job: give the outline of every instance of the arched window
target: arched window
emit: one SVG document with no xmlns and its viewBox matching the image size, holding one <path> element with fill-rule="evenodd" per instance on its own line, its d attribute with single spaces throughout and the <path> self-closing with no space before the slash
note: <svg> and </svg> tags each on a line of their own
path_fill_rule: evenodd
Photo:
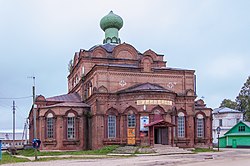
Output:
<svg viewBox="0 0 250 166">
<path fill-rule="evenodd" d="M 144 72 L 150 72 L 151 70 L 151 66 L 152 66 L 151 62 L 147 57 L 145 60 L 144 58 L 143 65 Z"/>
<path fill-rule="evenodd" d="M 82 76 L 84 76 L 85 70 L 84 66 L 82 66 Z"/>
<path fill-rule="evenodd" d="M 135 115 L 133 111 L 129 111 L 128 116 L 127 114 L 128 122 L 127 120 L 128 124 L 128 127 L 134 128 L 136 125 L 136 120 Z"/>
<path fill-rule="evenodd" d="M 54 122 L 53 118 L 53 114 L 51 113 L 49 113 L 46 118 L 47 130 L 47 138 L 53 138 L 54 136 L 54 123 L 53 120 Z"/>
<path fill-rule="evenodd" d="M 116 116 L 114 115 L 108 115 L 108 138 L 116 138 Z"/>
<path fill-rule="evenodd" d="M 70 139 L 75 139 L 75 114 L 73 113 L 69 113 L 67 116 L 67 138 Z"/>
<path fill-rule="evenodd" d="M 199 114 L 197 116 L 197 123 L 196 121 L 197 128 L 196 126 L 197 130 L 197 137 L 199 138 L 203 138 L 204 136 L 204 119 L 203 115 Z"/>
<path fill-rule="evenodd" d="M 181 138 L 185 137 L 185 114 L 183 112 L 179 112 L 178 115 L 178 129 L 177 127 L 178 133 L 178 137 Z"/>
</svg>

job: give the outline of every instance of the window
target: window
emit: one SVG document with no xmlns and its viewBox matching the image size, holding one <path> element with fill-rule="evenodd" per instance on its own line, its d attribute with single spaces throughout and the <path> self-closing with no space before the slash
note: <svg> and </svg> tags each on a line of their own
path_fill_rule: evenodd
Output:
<svg viewBox="0 0 250 166">
<path fill-rule="evenodd" d="M 204 120 L 203 115 L 199 114 L 197 117 L 197 125 L 196 123 L 197 127 L 197 137 L 199 138 L 203 138 L 204 136 Z"/>
<path fill-rule="evenodd" d="M 75 139 L 75 115 L 73 113 L 69 113 L 67 119 L 67 138 L 70 139 Z"/>
<path fill-rule="evenodd" d="M 128 117 L 128 127 L 135 127 L 136 125 L 135 114 L 131 113 L 133 114 L 129 114 Z"/>
<path fill-rule="evenodd" d="M 219 119 L 219 126 L 222 126 L 222 119 Z"/>
<path fill-rule="evenodd" d="M 185 117 L 184 113 L 180 112 L 178 115 L 178 129 L 177 127 L 178 133 L 178 137 L 182 138 L 185 137 Z"/>
<path fill-rule="evenodd" d="M 53 131 L 54 133 L 53 128 L 53 114 L 51 113 L 50 112 L 47 116 L 47 138 L 53 138 L 53 134 L 54 136 Z"/>
<path fill-rule="evenodd" d="M 245 126 L 239 126 L 238 131 L 241 132 L 245 132 Z"/>
<path fill-rule="evenodd" d="M 237 124 L 240 120 L 238 117 L 236 120 L 236 122 Z"/>
<path fill-rule="evenodd" d="M 116 116 L 114 115 L 109 115 L 108 118 L 108 138 L 115 138 L 116 136 Z"/>
</svg>

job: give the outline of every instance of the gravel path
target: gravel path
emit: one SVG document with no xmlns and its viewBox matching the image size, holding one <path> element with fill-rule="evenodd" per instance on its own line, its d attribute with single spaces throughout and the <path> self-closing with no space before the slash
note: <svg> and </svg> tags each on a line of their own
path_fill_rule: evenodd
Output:
<svg viewBox="0 0 250 166">
<path fill-rule="evenodd" d="M 80 166 L 84 165 L 91 166 L 124 166 L 128 165 L 145 166 L 158 166 L 162 165 L 173 166 L 209 166 L 213 165 L 220 166 L 233 166 L 237 165 L 244 166 L 249 166 L 250 160 L 250 149 L 228 149 L 221 152 L 207 153 L 191 154 L 179 155 L 181 154 L 175 155 L 170 155 L 148 156 L 143 156 L 123 158 L 114 158 L 92 159 L 87 159 L 65 160 L 61 160 L 42 162 L 32 162 L 12 164 L 7 164 L 3 166 L 9 165 L 14 166 L 45 166 L 43 165 L 50 166 Z"/>
</svg>

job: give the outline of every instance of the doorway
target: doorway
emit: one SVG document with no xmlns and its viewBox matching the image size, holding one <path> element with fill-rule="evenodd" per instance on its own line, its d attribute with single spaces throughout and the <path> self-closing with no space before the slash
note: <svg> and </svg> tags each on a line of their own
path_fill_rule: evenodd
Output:
<svg viewBox="0 0 250 166">
<path fill-rule="evenodd" d="M 168 129 L 167 127 L 165 128 L 155 128 L 154 131 L 154 142 L 155 144 L 159 144 L 168 145 Z"/>
</svg>

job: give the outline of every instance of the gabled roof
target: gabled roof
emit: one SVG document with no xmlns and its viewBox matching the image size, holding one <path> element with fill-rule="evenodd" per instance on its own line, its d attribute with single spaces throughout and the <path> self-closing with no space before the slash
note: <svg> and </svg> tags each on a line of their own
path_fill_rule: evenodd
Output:
<svg viewBox="0 0 250 166">
<path fill-rule="evenodd" d="M 250 131 L 250 122 L 245 122 L 241 121 L 239 122 L 235 125 L 223 135 L 234 135 L 234 132 L 232 132 L 233 130 L 241 124 L 241 125 L 245 125 L 249 130 Z M 250 135 L 250 132 L 244 132 L 245 133 L 249 133 Z"/>
<path fill-rule="evenodd" d="M 46 101 L 50 101 L 61 102 L 81 102 L 81 100 L 80 96 L 76 93 L 68 93 L 70 94 L 66 94 L 52 97 L 46 98 Z"/>
<path fill-rule="evenodd" d="M 123 90 L 119 91 L 118 92 L 118 93 L 122 93 L 137 92 L 144 91 L 142 92 L 148 91 L 163 92 L 168 92 L 175 93 L 172 91 L 168 90 L 161 86 L 157 84 L 147 83 L 142 83 L 144 84 L 139 84 L 135 85 Z"/>
<path fill-rule="evenodd" d="M 158 120 L 145 125 L 144 126 L 144 127 L 148 127 L 156 125 L 162 125 L 170 127 L 176 126 L 175 125 L 162 119 L 160 120 Z"/>
<path fill-rule="evenodd" d="M 218 113 L 241 113 L 241 111 L 236 110 L 226 107 L 220 107 L 222 108 L 217 108 L 213 109 L 213 114 Z"/>
</svg>

